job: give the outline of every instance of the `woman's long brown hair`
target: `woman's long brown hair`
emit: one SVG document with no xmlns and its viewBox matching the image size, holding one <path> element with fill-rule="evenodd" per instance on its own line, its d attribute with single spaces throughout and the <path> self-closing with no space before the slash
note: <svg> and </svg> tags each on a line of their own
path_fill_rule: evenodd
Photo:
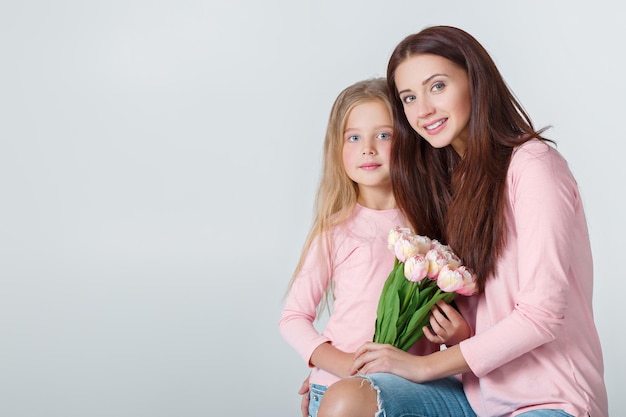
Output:
<svg viewBox="0 0 626 417">
<path fill-rule="evenodd" d="M 506 176 L 513 149 L 531 138 L 547 140 L 540 136 L 544 129 L 536 132 L 529 117 L 507 86 L 491 57 L 481 44 L 469 34 L 455 27 L 436 26 L 427 28 L 402 40 L 394 50 L 388 63 L 387 76 L 392 102 L 396 133 L 391 160 L 391 175 L 396 201 L 418 233 L 430 236 L 450 245 L 466 264 L 477 273 L 480 292 L 484 289 L 485 282 L 495 271 L 497 258 L 503 252 L 506 236 Z M 464 156 L 460 157 L 450 145 L 437 150 L 413 130 L 407 121 L 395 82 L 395 73 L 398 66 L 408 58 L 418 54 L 432 54 L 446 58 L 465 70 L 469 79 L 471 102 L 471 113 L 468 127 L 469 133 Z"/>
</svg>

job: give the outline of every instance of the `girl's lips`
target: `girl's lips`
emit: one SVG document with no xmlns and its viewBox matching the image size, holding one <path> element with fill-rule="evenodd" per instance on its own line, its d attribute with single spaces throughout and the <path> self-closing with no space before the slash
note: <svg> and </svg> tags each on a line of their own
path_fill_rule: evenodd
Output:
<svg viewBox="0 0 626 417">
<path fill-rule="evenodd" d="M 381 164 L 369 163 L 367 163 L 362 165 L 358 168 L 365 170 L 374 170 L 381 166 Z"/>
</svg>

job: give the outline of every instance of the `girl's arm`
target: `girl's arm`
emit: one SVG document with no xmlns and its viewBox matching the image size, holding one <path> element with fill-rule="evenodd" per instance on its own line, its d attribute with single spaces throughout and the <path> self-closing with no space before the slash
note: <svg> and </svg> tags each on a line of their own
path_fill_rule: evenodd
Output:
<svg viewBox="0 0 626 417">
<path fill-rule="evenodd" d="M 323 240 L 318 237 L 312 244 L 287 296 L 278 325 L 280 332 L 283 337 L 308 364 L 311 360 L 312 354 L 319 346 L 330 341 L 327 337 L 319 333 L 314 325 L 317 315 L 317 308 L 324 295 L 330 281 L 331 272 L 329 267 L 330 261 L 321 259 L 321 254 L 326 252 L 321 252 L 319 244 Z"/>
<path fill-rule="evenodd" d="M 311 356 L 310 362 L 317 367 L 338 376 L 342 378 L 350 376 L 350 372 L 349 372 L 353 362 L 354 354 L 344 352 L 336 348 L 328 342 L 322 344 L 316 348 Z"/>
</svg>

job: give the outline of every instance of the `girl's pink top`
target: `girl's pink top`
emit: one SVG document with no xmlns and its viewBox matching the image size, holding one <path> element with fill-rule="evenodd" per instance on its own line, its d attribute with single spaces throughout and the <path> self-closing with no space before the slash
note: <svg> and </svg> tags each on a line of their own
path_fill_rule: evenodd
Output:
<svg viewBox="0 0 626 417">
<path fill-rule="evenodd" d="M 388 248 L 388 234 L 391 229 L 406 223 L 398 210 L 374 210 L 357 205 L 353 215 L 348 221 L 332 230 L 330 235 L 333 243 L 331 252 L 319 250 L 320 239 L 314 242 L 286 300 L 279 323 L 279 328 L 283 337 L 297 352 L 309 366 L 312 353 L 320 344 L 328 342 L 341 351 L 352 353 L 365 342 L 373 339 L 377 307 L 382 288 L 393 267 L 394 255 Z M 333 311 L 325 325 L 315 321 L 316 309 L 332 276 L 334 283 Z M 329 385 L 337 381 L 340 377 L 313 366 L 309 382 L 322 385 Z M 436 350 L 430 345 L 430 351 Z"/>
<path fill-rule="evenodd" d="M 460 343 L 461 352 L 472 370 L 463 376 L 465 392 L 478 416 L 512 416 L 537 408 L 561 409 L 576 417 L 608 417 L 606 390 L 603 379 L 603 360 L 600 342 L 595 325 L 592 306 L 593 268 L 589 237 L 582 203 L 577 185 L 565 161 L 553 147 L 533 139 L 515 150 L 507 176 L 508 198 L 508 234 L 505 250 L 498 262 L 495 275 L 487 280 L 484 294 L 476 297 L 458 299 L 465 318 L 475 317 L 475 336 Z"/>
</svg>

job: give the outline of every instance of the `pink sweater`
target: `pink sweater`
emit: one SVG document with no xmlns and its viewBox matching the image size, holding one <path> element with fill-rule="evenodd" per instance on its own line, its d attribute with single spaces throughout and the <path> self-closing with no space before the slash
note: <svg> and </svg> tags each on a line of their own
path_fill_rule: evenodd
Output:
<svg viewBox="0 0 626 417">
<path fill-rule="evenodd" d="M 465 391 L 472 406 L 479 416 L 514 416 L 534 408 L 559 408 L 576 417 L 607 417 L 608 411 L 606 391 L 603 379 L 603 360 L 599 338 L 595 327 L 592 306 L 593 269 L 589 238 L 581 200 L 576 183 L 569 170 L 566 162 L 555 149 L 534 139 L 523 145 L 514 153 L 507 176 L 508 196 L 508 237 L 505 251 L 498 262 L 496 274 L 486 282 L 485 294 L 458 302 L 465 318 L 475 317 L 475 336 L 460 343 L 461 350 L 472 371 L 463 375 Z"/>
<path fill-rule="evenodd" d="M 327 255 L 326 262 L 320 262 L 319 239 L 314 242 L 286 300 L 279 323 L 279 328 L 283 337 L 299 354 L 308 365 L 314 350 L 322 343 L 331 342 L 333 346 L 345 352 L 353 352 L 366 341 L 371 341 L 373 337 L 378 302 L 384 283 L 393 267 L 394 255 L 388 248 L 387 240 L 389 232 L 392 228 L 406 224 L 398 210 L 373 210 L 357 204 L 353 217 L 343 225 L 335 228 L 332 232 L 334 251 Z M 314 326 L 317 306 L 332 275 L 335 283 L 334 292 L 333 312 L 321 334 Z M 335 375 L 317 368 L 312 368 L 310 383 L 329 385 L 340 379 Z M 327 265 L 334 265 L 333 270 Z"/>
</svg>

